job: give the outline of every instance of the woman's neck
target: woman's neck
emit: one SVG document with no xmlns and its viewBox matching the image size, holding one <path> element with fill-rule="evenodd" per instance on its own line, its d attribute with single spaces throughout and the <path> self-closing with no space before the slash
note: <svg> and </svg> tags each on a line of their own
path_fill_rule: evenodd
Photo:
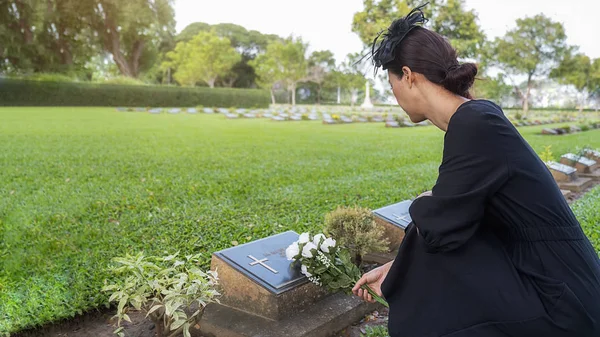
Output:
<svg viewBox="0 0 600 337">
<path fill-rule="evenodd" d="M 443 131 L 447 131 L 449 122 L 451 118 L 460 106 L 469 100 L 468 98 L 453 94 L 444 89 L 433 86 L 432 90 L 424 91 L 425 107 L 425 116 L 435 125 Z"/>
</svg>

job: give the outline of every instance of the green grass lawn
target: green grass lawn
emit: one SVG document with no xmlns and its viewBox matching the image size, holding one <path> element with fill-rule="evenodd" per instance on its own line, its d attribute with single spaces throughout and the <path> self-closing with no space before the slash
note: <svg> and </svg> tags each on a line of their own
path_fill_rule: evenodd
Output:
<svg viewBox="0 0 600 337">
<path fill-rule="evenodd" d="M 441 160 L 443 133 L 433 127 L 405 129 L 387 129 L 381 124 L 323 125 L 318 122 L 273 122 L 265 120 L 226 120 L 220 115 L 153 115 L 100 108 L 1 108 L 0 116 L 0 240 L 0 332 L 13 331 L 67 317 L 104 303 L 108 297 L 99 291 L 107 275 L 104 269 L 112 257 L 142 250 L 149 254 L 202 252 L 205 257 L 204 267 L 208 269 L 211 252 L 231 246 L 235 240 L 240 244 L 287 230 L 303 231 L 320 228 L 325 214 L 340 205 L 357 205 L 376 208 L 413 197 L 432 186 Z M 519 129 L 539 154 L 547 144 L 557 156 L 578 146 L 600 147 L 600 130 L 556 137 L 538 135 L 542 127 L 527 127 Z M 594 194 L 574 206 L 599 248 L 598 231 L 590 226 L 597 224 L 600 193 L 597 189 Z"/>
</svg>

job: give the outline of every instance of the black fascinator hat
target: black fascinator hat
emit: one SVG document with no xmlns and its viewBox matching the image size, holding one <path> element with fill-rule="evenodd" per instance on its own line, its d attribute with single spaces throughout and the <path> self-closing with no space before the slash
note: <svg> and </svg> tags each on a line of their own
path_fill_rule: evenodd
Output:
<svg viewBox="0 0 600 337">
<path fill-rule="evenodd" d="M 395 49 L 407 35 L 411 31 L 416 27 L 421 26 L 428 21 L 425 16 L 422 10 L 428 3 L 422 5 L 415 8 L 406 16 L 395 20 L 388 29 L 380 32 L 374 40 L 372 45 L 371 56 L 376 71 L 381 66 L 383 70 L 387 69 L 387 64 L 394 60 L 394 53 Z"/>
</svg>

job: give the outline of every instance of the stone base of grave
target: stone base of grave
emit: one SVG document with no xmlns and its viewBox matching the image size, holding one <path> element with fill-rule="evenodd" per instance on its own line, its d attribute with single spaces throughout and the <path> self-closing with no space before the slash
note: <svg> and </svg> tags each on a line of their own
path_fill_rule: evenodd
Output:
<svg viewBox="0 0 600 337">
<path fill-rule="evenodd" d="M 370 253 L 363 256 L 363 262 L 370 263 L 374 263 L 382 265 L 387 263 L 395 259 L 398 253 L 397 249 L 396 251 L 389 252 L 383 253 Z"/>
<path fill-rule="evenodd" d="M 375 217 L 375 222 L 384 228 L 385 232 L 384 236 L 389 240 L 389 251 L 394 251 L 398 249 L 403 239 L 405 234 L 405 230 L 396 225 L 390 223 L 376 216 Z"/>
<path fill-rule="evenodd" d="M 559 186 L 561 190 L 567 190 L 573 192 L 582 192 L 593 184 L 593 180 L 590 178 L 579 178 L 577 179 L 572 181 L 566 182 L 559 182 Z"/>
<path fill-rule="evenodd" d="M 207 307 L 200 324 L 200 335 L 204 337 L 325 337 L 333 335 L 360 320 L 369 313 L 382 308 L 380 304 L 371 304 L 353 296 L 338 293 L 327 297 L 321 301 L 280 321 L 269 320 L 217 304 L 211 304 Z"/>
<path fill-rule="evenodd" d="M 590 173 L 579 173 L 578 175 L 583 178 L 589 178 L 595 181 L 600 181 L 600 169 L 598 169 Z"/>
<path fill-rule="evenodd" d="M 565 199 L 569 199 L 573 194 L 574 193 L 568 190 L 561 190 L 562 193 Z"/>
</svg>

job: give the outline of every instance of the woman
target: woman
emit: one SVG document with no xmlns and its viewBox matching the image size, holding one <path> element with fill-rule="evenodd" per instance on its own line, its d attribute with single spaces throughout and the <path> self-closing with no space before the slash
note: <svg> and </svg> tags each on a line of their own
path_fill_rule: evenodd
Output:
<svg viewBox="0 0 600 337">
<path fill-rule="evenodd" d="M 372 297 L 359 288 L 366 283 L 390 303 L 389 332 L 392 337 L 490 336 L 519 337 L 600 337 L 600 263 L 598 257 L 545 165 L 495 104 L 484 100 L 473 100 L 468 93 L 478 71 L 472 63 L 459 64 L 455 52 L 447 41 L 439 35 L 420 26 L 426 20 L 418 7 L 407 16 L 393 23 L 372 55 L 376 67 L 387 69 L 392 90 L 399 104 L 414 123 L 428 120 L 445 132 L 443 156 L 437 181 L 431 192 L 416 199 L 410 208 L 412 220 L 395 260 L 364 275 L 352 291 L 372 303 Z"/>
</svg>

